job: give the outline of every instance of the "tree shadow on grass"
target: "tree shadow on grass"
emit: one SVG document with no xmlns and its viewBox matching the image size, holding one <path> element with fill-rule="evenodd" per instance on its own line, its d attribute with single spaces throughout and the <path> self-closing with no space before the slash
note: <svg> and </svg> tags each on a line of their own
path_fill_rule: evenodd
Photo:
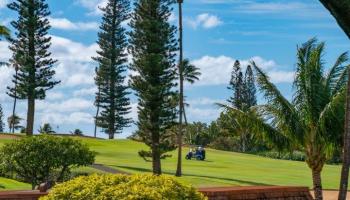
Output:
<svg viewBox="0 0 350 200">
<path fill-rule="evenodd" d="M 152 170 L 145 168 L 132 167 L 126 166 L 111 165 L 109 166 L 111 166 L 124 169 L 129 170 L 137 171 L 140 172 L 144 172 L 144 173 L 148 172 L 152 172 Z"/>
<path fill-rule="evenodd" d="M 0 184 L 0 189 L 5 189 L 5 186 L 4 186 Z"/>
<path fill-rule="evenodd" d="M 192 177 L 205 178 L 221 180 L 229 181 L 233 182 L 237 182 L 239 184 L 246 185 L 263 186 L 272 186 L 274 185 L 264 183 L 256 182 L 252 181 L 242 180 L 231 178 L 218 177 L 202 175 L 191 174 L 187 174 L 185 173 L 182 175 Z"/>
<path fill-rule="evenodd" d="M 220 180 L 225 181 L 235 182 L 239 184 L 245 185 L 264 186 L 272 186 L 274 185 L 264 183 L 256 182 L 252 181 L 242 180 L 232 178 L 228 178 L 211 176 L 202 175 L 194 174 L 183 173 L 184 176 L 192 177 L 197 178 L 204 178 Z M 152 172 L 152 170 L 146 168 L 142 168 L 126 166 L 114 166 L 116 167 L 128 170 L 130 170 L 142 172 Z M 164 172 L 164 174 L 171 175 L 175 175 L 173 174 L 168 172 Z"/>
</svg>

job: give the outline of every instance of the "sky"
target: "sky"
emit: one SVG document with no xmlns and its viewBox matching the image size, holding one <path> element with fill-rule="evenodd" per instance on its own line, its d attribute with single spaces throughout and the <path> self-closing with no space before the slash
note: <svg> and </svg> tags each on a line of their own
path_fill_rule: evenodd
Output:
<svg viewBox="0 0 350 200">
<path fill-rule="evenodd" d="M 189 122 L 200 121 L 209 123 L 217 118 L 221 111 L 214 103 L 223 102 L 230 97 L 230 92 L 227 88 L 234 60 L 240 60 L 244 68 L 252 59 L 269 75 L 271 79 L 288 99 L 292 99 L 293 89 L 292 84 L 294 76 L 297 46 L 314 37 L 326 43 L 326 52 L 324 56 L 325 67 L 332 66 L 338 56 L 342 53 L 350 50 L 350 42 L 328 11 L 316 0 L 184 0 L 184 56 L 200 69 L 202 74 L 199 81 L 193 85 L 186 85 L 185 92 L 187 101 L 190 105 L 186 110 Z M 96 90 L 94 83 L 94 70 L 96 66 L 91 57 L 95 56 L 98 48 L 96 44 L 98 28 L 101 20 L 100 7 L 105 5 L 105 0 L 47 0 L 52 13 L 50 17 L 52 44 L 51 50 L 53 58 L 58 59 L 55 78 L 63 82 L 47 93 L 46 100 L 36 102 L 35 131 L 44 123 L 50 123 L 56 132 L 67 133 L 77 128 L 81 129 L 86 135 L 93 135 L 95 109 L 93 103 Z M 13 69 L 6 67 L 0 67 L 0 103 L 3 107 L 6 119 L 11 113 L 13 99 L 6 95 L 7 86 L 11 85 Z M 0 0 L 0 24 L 10 27 L 10 22 L 16 19 L 17 15 L 5 6 L 12 0 Z M 0 41 L 0 61 L 6 61 L 11 55 L 7 42 Z M 25 120 L 27 107 L 25 100 L 21 100 L 17 109 L 17 114 Z M 131 103 L 132 111 L 129 116 L 137 122 L 137 100 L 131 95 Z M 177 7 L 175 6 L 169 21 L 175 26 L 178 22 Z M 133 125 L 116 137 L 125 138 L 137 128 Z M 258 101 L 263 104 L 263 100 L 259 94 Z M 105 133 L 97 133 L 101 137 L 105 137 Z M 127 27 L 127 21 L 123 24 Z"/>
</svg>

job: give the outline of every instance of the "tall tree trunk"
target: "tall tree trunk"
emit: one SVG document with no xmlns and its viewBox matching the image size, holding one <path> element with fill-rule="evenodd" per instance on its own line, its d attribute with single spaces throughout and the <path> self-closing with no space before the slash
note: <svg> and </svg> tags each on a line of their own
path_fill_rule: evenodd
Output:
<svg viewBox="0 0 350 200">
<path fill-rule="evenodd" d="M 346 200 L 348 188 L 349 169 L 350 165 L 350 73 L 349 71 L 348 76 L 347 96 L 346 99 L 346 114 L 345 118 L 344 137 L 344 141 L 343 160 L 343 164 L 341 173 L 341 177 L 340 184 L 338 200 Z"/>
<path fill-rule="evenodd" d="M 100 105 L 100 97 L 101 89 L 99 84 L 98 86 L 97 103 L 96 107 L 97 107 L 95 118 L 95 122 L 94 133 L 94 138 L 97 138 L 97 121 L 99 113 Z M 97 70 L 96 71 L 97 73 Z"/>
<path fill-rule="evenodd" d="M 319 170 L 312 169 L 313 186 L 315 198 L 315 200 L 323 200 L 322 186 L 321 175 L 321 171 Z"/>
<path fill-rule="evenodd" d="M 35 92 L 36 86 L 36 59 L 35 38 L 35 26 L 32 21 L 31 23 L 28 31 L 28 47 L 29 59 L 27 64 L 30 66 L 29 75 L 29 83 L 28 88 L 29 86 L 28 98 L 27 123 L 26 132 L 28 136 L 34 135 L 33 134 L 34 124 L 35 106 L 35 102 L 36 96 Z M 34 0 L 31 0 L 27 3 L 29 3 L 28 12 L 31 16 L 34 16 Z"/>
<path fill-rule="evenodd" d="M 28 100 L 28 104 L 27 119 L 27 123 L 26 132 L 27 136 L 31 136 L 33 135 L 34 123 L 35 107 L 35 99 L 33 97 L 29 97 Z"/>
<path fill-rule="evenodd" d="M 15 114 L 16 110 L 17 98 L 17 82 L 18 68 L 19 67 L 15 66 L 15 86 L 14 97 L 14 101 L 12 113 L 12 117 L 11 122 L 12 122 L 11 127 L 12 125 L 11 130 L 12 134 L 14 134 L 15 128 Z"/>
<path fill-rule="evenodd" d="M 178 157 L 176 175 L 178 177 L 182 176 L 182 149 L 183 129 L 183 117 L 184 97 L 184 90 L 183 83 L 184 85 L 183 70 L 183 36 L 182 15 L 182 6 L 183 0 L 178 0 L 179 12 L 179 35 L 180 33 L 179 42 L 180 49 L 179 68 L 180 88 L 179 110 L 179 129 L 177 141 L 178 143 Z"/>
<path fill-rule="evenodd" d="M 159 134 L 156 133 L 155 135 L 153 132 L 152 137 L 152 162 L 153 174 L 156 175 L 160 175 L 162 174 L 161 165 L 161 161 L 160 156 L 161 156 L 160 152 L 159 141 Z"/>
<path fill-rule="evenodd" d="M 94 138 L 97 138 L 97 120 L 99 112 L 99 106 L 98 104 L 95 117 L 95 121 L 94 134 Z"/>
<path fill-rule="evenodd" d="M 348 0 L 320 0 L 321 3 L 327 8 L 337 21 L 338 23 L 345 33 L 349 38 L 350 40 L 350 1 Z"/>
</svg>

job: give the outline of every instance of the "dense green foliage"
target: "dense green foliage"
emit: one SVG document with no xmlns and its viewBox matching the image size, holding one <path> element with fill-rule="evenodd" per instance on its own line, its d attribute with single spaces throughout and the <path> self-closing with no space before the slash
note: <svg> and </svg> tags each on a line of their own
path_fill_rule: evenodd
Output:
<svg viewBox="0 0 350 200">
<path fill-rule="evenodd" d="M 248 65 L 245 73 L 244 80 L 243 98 L 243 102 L 245 109 L 242 110 L 248 109 L 252 107 L 257 105 L 256 89 L 255 82 L 254 74 L 252 69 L 251 65 Z"/>
<path fill-rule="evenodd" d="M 79 129 L 75 129 L 75 130 L 71 132 L 72 135 L 77 136 L 84 136 L 83 132 Z"/>
<path fill-rule="evenodd" d="M 202 200 L 206 199 L 203 195 L 196 191 L 196 189 L 190 186 L 181 183 L 175 180 L 174 178 L 166 176 L 140 175 L 126 176 L 128 175 L 105 175 L 101 176 L 95 175 L 87 177 L 80 177 L 62 184 L 57 185 L 50 191 L 49 195 L 42 198 L 39 200 L 59 200 L 63 199 L 78 200 L 102 200 L 106 199 L 113 200 L 157 200 L 161 199 L 166 200 Z"/>
<path fill-rule="evenodd" d="M 52 127 L 49 123 L 46 123 L 41 126 L 39 128 L 38 132 L 42 134 L 51 134 L 55 133 L 55 132 Z"/>
<path fill-rule="evenodd" d="M 228 89 L 232 90 L 232 96 L 228 100 L 231 106 L 244 112 L 249 112 L 250 108 L 257 105 L 256 91 L 254 74 L 251 66 L 249 64 L 247 67 L 244 76 L 242 71 L 240 62 L 237 60 L 234 64 Z M 236 116 L 232 116 L 231 112 L 223 112 L 218 120 L 221 125 L 223 129 L 230 129 L 229 133 L 230 139 L 237 137 L 239 138 L 238 145 L 239 143 L 239 151 L 244 152 L 250 152 L 256 149 L 254 143 L 258 142 L 255 137 L 256 137 L 249 128 L 246 120 L 242 118 Z"/>
<path fill-rule="evenodd" d="M 145 143 L 150 147 L 152 152 L 153 170 L 154 174 L 161 174 L 161 164 L 160 159 L 161 153 L 160 149 L 162 137 L 171 126 L 173 126 L 176 116 L 176 112 L 177 101 L 173 100 L 176 98 L 176 92 L 174 91 L 176 74 L 175 55 L 177 48 L 177 43 L 175 37 L 176 28 L 169 23 L 169 18 L 171 14 L 171 10 L 172 0 L 137 0 L 134 5 L 135 9 L 132 15 L 130 25 L 132 29 L 130 33 L 130 52 L 133 58 L 130 68 L 136 75 L 131 76 L 131 86 L 135 91 L 138 98 L 138 133 Z"/>
<path fill-rule="evenodd" d="M 84 166 L 94 163 L 95 153 L 89 150 L 87 146 L 76 140 L 69 138 L 65 138 L 43 135 L 42 136 L 28 137 L 13 141 L 4 145 L 0 151 L 0 172 L 10 175 L 15 175 L 20 179 L 31 184 L 33 189 L 39 184 L 51 181 L 56 182 L 65 180 L 65 177 L 69 175 L 71 168 L 75 167 Z"/>
<path fill-rule="evenodd" d="M 53 77 L 55 74 L 53 67 L 56 61 L 51 58 L 51 54 L 49 51 L 51 38 L 47 35 L 50 28 L 48 17 L 50 13 L 46 0 L 32 0 L 24 1 L 18 0 L 9 4 L 9 8 L 14 11 L 19 15 L 16 21 L 11 23 L 16 30 L 14 39 L 10 39 L 11 44 L 10 49 L 13 53 L 11 64 L 18 65 L 19 71 L 14 76 L 14 80 L 18 80 L 17 87 L 9 88 L 8 94 L 12 97 L 28 100 L 27 123 L 26 130 L 28 135 L 32 135 L 33 133 L 35 106 L 35 99 L 45 99 L 46 91 L 51 89 L 60 82 L 58 81 L 54 81 Z"/>
<path fill-rule="evenodd" d="M 244 85 L 243 74 L 241 68 L 240 63 L 237 59 L 234 64 L 233 69 L 231 73 L 231 77 L 228 89 L 231 90 L 232 90 L 233 93 L 227 101 L 233 106 L 239 109 L 242 109 L 243 105 L 242 101 L 243 95 Z"/>
<path fill-rule="evenodd" d="M 250 65 L 248 65 L 244 74 L 243 76 L 243 74 L 240 62 L 236 60 L 233 67 L 231 74 L 231 78 L 229 84 L 228 89 L 231 90 L 232 94 L 227 101 L 234 107 L 241 110 L 245 111 L 249 109 L 251 107 L 256 105 L 257 104 L 256 93 L 255 80 L 252 68 Z"/>
<path fill-rule="evenodd" d="M 124 84 L 127 59 L 126 47 L 127 47 L 126 31 L 122 24 L 129 16 L 129 0 L 108 0 L 106 6 L 102 8 L 100 8 L 103 13 L 102 22 L 98 36 L 98 44 L 100 48 L 97 52 L 98 56 L 93 58 L 97 62 L 99 66 L 96 71 L 96 76 L 95 81 L 99 90 L 96 96 L 95 103 L 100 113 L 97 113 L 97 126 L 101 127 L 106 134 L 108 134 L 110 139 L 114 139 L 114 135 L 121 132 L 123 128 L 128 126 L 131 120 L 125 116 L 130 112 L 130 105 L 127 88 Z"/>
</svg>

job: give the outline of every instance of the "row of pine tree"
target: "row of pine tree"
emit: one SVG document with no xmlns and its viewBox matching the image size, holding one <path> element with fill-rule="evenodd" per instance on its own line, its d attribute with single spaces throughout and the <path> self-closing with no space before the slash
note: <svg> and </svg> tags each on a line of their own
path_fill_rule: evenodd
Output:
<svg viewBox="0 0 350 200">
<path fill-rule="evenodd" d="M 166 145 L 167 130 L 175 127 L 178 137 L 177 142 L 179 147 L 182 147 L 183 126 L 183 118 L 187 124 L 184 104 L 184 82 L 193 83 L 199 79 L 200 74 L 199 69 L 192 65 L 187 59 L 183 59 L 182 42 L 182 1 L 178 0 L 180 15 L 179 31 L 180 39 L 176 37 L 178 28 L 168 22 L 174 2 L 173 0 L 135 0 L 133 13 L 129 0 L 108 0 L 106 6 L 101 9 L 103 15 L 97 42 L 99 49 L 96 56 L 91 59 L 97 63 L 95 79 L 97 90 L 95 101 L 96 110 L 94 134 L 96 138 L 97 126 L 112 139 L 133 121 L 128 116 L 131 109 L 129 96 L 131 88 L 135 93 L 138 101 L 138 136 L 150 147 L 154 174 L 161 174 L 161 158 Z M 53 59 L 50 51 L 51 41 L 49 34 L 50 26 L 48 18 L 50 14 L 49 7 L 45 0 L 31 0 L 23 1 L 19 0 L 11 3 L 7 6 L 18 14 L 18 18 L 11 23 L 15 31 L 15 37 L 9 38 L 12 57 L 9 64 L 14 67 L 16 72 L 12 81 L 14 86 L 8 87 L 8 95 L 14 98 L 14 103 L 12 117 L 16 116 L 15 112 L 17 99 L 26 100 L 28 105 L 27 115 L 26 134 L 32 136 L 35 118 L 35 101 L 46 99 L 46 92 L 61 82 L 56 80 L 54 67 L 58 61 Z M 233 90 L 234 95 L 229 101 L 236 107 L 243 110 L 256 105 L 254 79 L 252 70 L 249 65 L 244 76 L 237 60 L 234 66 L 229 89 Z M 176 175 L 181 176 L 181 148 L 179 148 L 179 157 Z M 126 80 L 127 69 L 133 72 L 128 84 Z M 122 24 L 129 19 L 130 32 Z M 0 106 L 0 122 L 4 117 Z M 4 131 L 4 125 L 1 121 L 0 132 Z M 176 56 L 180 49 L 180 58 L 178 62 Z M 133 56 L 129 65 L 128 55 Z M 176 88 L 179 81 L 180 93 Z"/>
<path fill-rule="evenodd" d="M 102 8 L 103 16 L 98 35 L 98 41 L 99 49 L 96 57 L 92 58 L 97 64 L 95 80 L 98 90 L 95 101 L 97 109 L 96 116 L 96 126 L 101 128 L 112 140 L 115 134 L 119 133 L 132 122 L 127 116 L 130 111 L 129 88 L 125 81 L 127 68 L 135 72 L 129 83 L 130 88 L 134 90 L 138 100 L 138 126 L 140 135 L 148 142 L 152 152 L 154 174 L 161 174 L 160 156 L 161 142 L 161 135 L 176 123 L 178 99 L 178 93 L 176 89 L 179 74 L 176 56 L 178 49 L 178 40 L 176 36 L 177 28 L 169 23 L 169 19 L 174 1 L 170 0 L 139 0 L 134 3 L 134 12 L 130 13 L 130 0 L 108 0 L 106 6 Z M 48 3 L 44 0 L 30 0 L 24 1 L 18 0 L 9 4 L 8 8 L 18 13 L 18 18 L 11 23 L 15 31 L 15 37 L 9 38 L 12 57 L 9 64 L 16 69 L 16 73 L 13 77 L 13 86 L 8 87 L 8 95 L 15 99 L 13 115 L 15 117 L 16 99 L 27 100 L 27 115 L 26 134 L 32 136 L 35 118 L 35 102 L 46 98 L 46 92 L 61 82 L 56 80 L 54 66 L 58 61 L 53 59 L 50 51 L 51 41 L 49 34 L 50 26 L 48 18 L 50 14 Z M 122 23 L 130 19 L 131 32 L 127 32 Z M 132 55 L 132 63 L 128 66 L 128 54 Z M 190 71 L 197 68 L 188 65 Z"/>
</svg>

